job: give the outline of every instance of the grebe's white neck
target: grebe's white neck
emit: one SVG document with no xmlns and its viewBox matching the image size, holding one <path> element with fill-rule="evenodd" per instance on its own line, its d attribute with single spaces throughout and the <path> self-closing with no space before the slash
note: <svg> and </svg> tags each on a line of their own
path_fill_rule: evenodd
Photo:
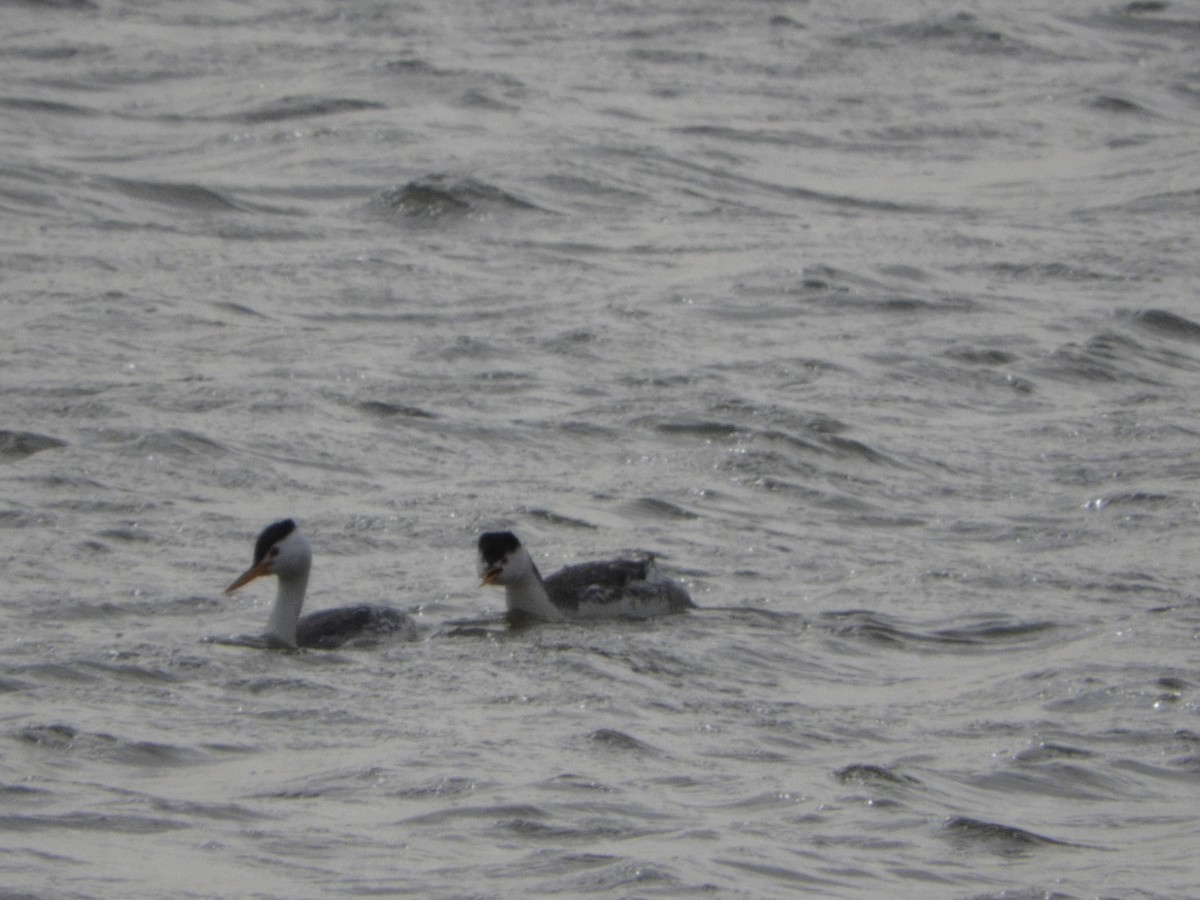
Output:
<svg viewBox="0 0 1200 900">
<path fill-rule="evenodd" d="M 271 524 L 260 534 L 255 550 L 254 564 L 226 589 L 227 593 L 234 591 L 250 581 L 266 575 L 275 575 L 278 579 L 277 597 L 269 617 L 268 628 L 264 636 L 270 641 L 292 648 L 297 647 L 297 626 L 306 593 L 312 558 L 311 548 L 307 539 L 290 519 Z"/>
<path fill-rule="evenodd" d="M 275 545 L 268 554 L 270 571 L 278 577 L 277 596 L 269 617 L 266 637 L 275 640 L 288 647 L 297 647 L 296 635 L 297 625 L 305 597 L 311 568 L 312 554 L 308 539 L 298 529 L 293 531 Z"/>
<path fill-rule="evenodd" d="M 290 648 L 297 647 L 297 625 L 306 594 L 309 572 L 306 570 L 301 573 L 289 576 L 279 575 L 276 599 L 270 613 L 265 637 Z"/>
<path fill-rule="evenodd" d="M 564 613 L 552 603 L 540 573 L 523 546 L 510 555 L 502 573 L 495 581 L 505 586 L 507 608 L 511 611 L 518 612 L 541 619 L 553 621 L 565 619 Z"/>
<path fill-rule="evenodd" d="M 566 619 L 566 615 L 551 601 L 540 573 L 527 551 L 510 532 L 484 534 L 480 540 L 480 573 L 484 584 L 499 584 L 505 587 L 507 609 L 540 619 L 554 621 Z"/>
</svg>

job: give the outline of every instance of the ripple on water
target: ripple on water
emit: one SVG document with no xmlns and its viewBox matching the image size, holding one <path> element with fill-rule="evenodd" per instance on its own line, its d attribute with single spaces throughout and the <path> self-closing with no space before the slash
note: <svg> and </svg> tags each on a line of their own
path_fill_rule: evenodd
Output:
<svg viewBox="0 0 1200 900">
<path fill-rule="evenodd" d="M 1023 620 L 1014 616 L 1000 615 L 973 617 L 963 625 L 952 627 L 922 628 L 905 623 L 894 617 L 864 609 L 822 613 L 818 620 L 829 625 L 831 635 L 852 641 L 899 649 L 975 653 L 986 649 L 1005 650 L 1015 646 L 1034 644 L 1051 640 L 1059 635 L 1060 627 L 1057 623 L 1043 620 Z"/>
<path fill-rule="evenodd" d="M 965 816 L 954 816 L 943 825 L 943 832 L 954 845 L 964 850 L 985 852 L 1008 857 L 1025 855 L 1045 848 L 1082 846 L 1071 842 L 1041 835 L 1025 829 Z"/>
<path fill-rule="evenodd" d="M 46 450 L 67 447 L 67 442 L 61 439 L 32 432 L 4 430 L 0 430 L 0 461 L 12 462 L 20 460 Z"/>
<path fill-rule="evenodd" d="M 471 216 L 534 211 L 545 212 L 537 206 L 495 186 L 469 177 L 458 177 L 447 174 L 434 174 L 382 192 L 372 200 L 369 210 L 394 222 L 431 224 Z"/>
<path fill-rule="evenodd" d="M 58 760 L 72 759 L 81 762 L 102 761 L 134 766 L 157 767 L 170 767 L 190 765 L 206 760 L 209 756 L 205 751 L 194 748 L 151 741 L 126 739 L 109 733 L 85 731 L 70 725 L 58 724 L 32 725 L 22 728 L 15 736 L 22 742 L 37 748 L 44 756 Z"/>
</svg>

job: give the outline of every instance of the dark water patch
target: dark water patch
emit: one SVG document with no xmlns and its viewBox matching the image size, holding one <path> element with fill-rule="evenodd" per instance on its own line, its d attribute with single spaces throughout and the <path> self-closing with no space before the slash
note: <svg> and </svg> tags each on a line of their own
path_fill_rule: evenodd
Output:
<svg viewBox="0 0 1200 900">
<path fill-rule="evenodd" d="M 37 804 L 53 798 L 53 792 L 47 789 L 34 787 L 29 785 L 15 784 L 0 784 L 0 803 L 10 806 L 15 803 L 22 803 Z"/>
<path fill-rule="evenodd" d="M 1073 283 L 1098 281 L 1123 282 L 1129 279 L 1125 274 L 1104 272 L 1079 266 L 1075 264 L 1052 261 L 1029 261 L 1027 262 L 998 262 L 985 265 L 982 269 L 991 275 L 1013 281 L 1039 284 L 1064 281 Z"/>
<path fill-rule="evenodd" d="M 3 53 L 9 57 L 43 61 L 57 61 L 73 59 L 86 55 L 92 56 L 101 55 L 107 52 L 107 48 L 100 45 L 89 46 L 78 44 L 57 44 L 41 46 L 23 46 L 13 45 L 3 48 Z M 58 84 L 58 81 L 50 81 L 49 84 Z"/>
<path fill-rule="evenodd" d="M 454 74 L 454 71 L 439 68 L 431 63 L 417 57 L 407 57 L 388 61 L 384 66 L 387 71 L 406 76 L 418 76 L 422 77 L 431 76 L 441 77 Z"/>
<path fill-rule="evenodd" d="M 439 417 L 435 414 L 428 412 L 418 407 L 386 401 L 373 400 L 358 402 L 358 409 L 367 414 L 379 418 L 394 418 L 435 419 Z"/>
<path fill-rule="evenodd" d="M 960 12 L 937 15 L 897 25 L 872 28 L 842 40 L 852 46 L 869 48 L 890 47 L 896 44 L 906 47 L 938 49 L 957 56 L 972 57 L 1001 57 L 1043 62 L 1060 61 L 1062 57 L 1052 50 L 1019 38 L 999 23 L 983 18 L 971 12 Z"/>
<path fill-rule="evenodd" d="M 67 441 L 33 432 L 4 430 L 0 430 L 0 461 L 9 462 L 17 461 L 46 450 L 67 447 Z"/>
<path fill-rule="evenodd" d="M 1100 217 L 1135 215 L 1157 216 L 1173 214 L 1187 215 L 1195 210 L 1200 197 L 1200 189 L 1185 189 L 1187 190 L 1172 191 L 1149 194 L 1116 204 L 1086 207 L 1086 213 L 1091 216 Z M 1196 98 L 1200 101 L 1200 95 Z"/>
<path fill-rule="evenodd" d="M 531 211 L 544 211 L 539 207 L 499 188 L 469 177 L 457 178 L 449 175 L 434 174 L 382 192 L 371 201 L 370 207 L 376 212 L 394 220 L 434 222 L 480 214 Z"/>
<path fill-rule="evenodd" d="M 901 462 L 857 439 L 842 436 L 835 433 L 841 426 L 823 427 L 821 423 L 814 423 L 813 428 L 804 423 L 793 429 L 774 428 L 762 429 L 742 429 L 739 434 L 744 440 L 738 451 L 742 455 L 755 453 L 792 463 L 785 468 L 792 469 L 795 465 L 808 470 L 812 464 L 806 459 L 813 456 L 830 458 L 845 462 L 864 462 L 898 468 L 906 468 Z M 757 448 L 757 444 L 771 445 L 775 449 L 767 451 Z"/>
<path fill-rule="evenodd" d="M 852 886 L 845 882 L 778 865 L 732 859 L 713 858 L 713 863 L 787 886 L 794 890 L 801 887 L 814 888 L 847 888 Z"/>
<path fill-rule="evenodd" d="M 473 88 L 464 92 L 459 99 L 459 105 L 469 109 L 478 109 L 495 112 L 514 112 L 522 108 L 518 104 L 497 98 L 486 90 L 479 88 Z"/>
<path fill-rule="evenodd" d="M 794 433 L 778 429 L 770 429 L 753 433 L 753 436 L 766 442 L 784 445 L 786 448 L 804 453 L 812 453 L 821 454 L 826 452 L 826 448 L 821 444 L 822 440 L 828 442 L 835 438 L 823 438 L 816 436 L 812 440 Z"/>
<path fill-rule="evenodd" d="M 570 794 L 583 793 L 588 795 L 599 794 L 614 794 L 620 792 L 620 788 L 578 775 L 567 773 L 555 777 L 542 784 L 546 789 L 562 791 Z"/>
<path fill-rule="evenodd" d="M 394 791 L 388 792 L 390 797 L 418 799 L 427 799 L 433 797 L 468 797 L 479 792 L 482 785 L 480 780 L 461 776 L 445 776 L 436 780 L 424 785 L 405 785 Z"/>
<path fill-rule="evenodd" d="M 852 764 L 839 769 L 834 773 L 834 777 L 843 784 L 853 784 L 870 786 L 905 785 L 911 785 L 920 783 L 917 779 L 894 771 L 888 767 L 870 764 Z"/>
<path fill-rule="evenodd" d="M 178 814 L 190 819 L 197 818 L 223 822 L 254 822 L 269 818 L 267 814 L 255 811 L 236 803 L 213 803 L 161 798 L 153 798 L 148 804 L 156 811 Z"/>
<path fill-rule="evenodd" d="M 765 812 L 774 810 L 791 809 L 803 804 L 807 798 L 802 795 L 789 792 L 775 791 L 768 792 L 739 798 L 731 802 L 720 804 L 721 809 L 732 810 Z"/>
<path fill-rule="evenodd" d="M 0 676 L 0 693 L 7 693 L 31 689 L 35 686 L 31 682 L 5 676 Z"/>
<path fill-rule="evenodd" d="M 74 742 L 78 732 L 74 727 L 62 724 L 44 725 L 30 726 L 23 729 L 18 733 L 17 738 L 24 742 L 55 750 L 61 750 L 69 748 Z"/>
<path fill-rule="evenodd" d="M 723 439 L 735 436 L 742 430 L 738 425 L 726 422 L 703 420 L 661 422 L 654 424 L 655 429 L 662 433 L 673 435 L 681 435 L 700 438 L 706 440 Z"/>
<path fill-rule="evenodd" d="M 85 732 L 67 724 L 31 725 L 15 734 L 17 740 L 57 754 L 88 760 L 100 760 L 138 766 L 175 766 L 192 764 L 206 756 L 201 752 L 190 748 L 149 741 L 126 740 L 110 734 Z"/>
<path fill-rule="evenodd" d="M 147 181 L 111 177 L 102 180 L 129 198 L 154 203 L 193 213 L 236 212 L 248 211 L 249 207 L 235 201 L 218 191 L 196 184 Z"/>
<path fill-rule="evenodd" d="M 554 825 L 539 821 L 519 818 L 499 821 L 495 823 L 495 829 L 524 838 L 559 840 L 597 841 L 634 839 L 660 833 L 662 829 L 652 829 L 645 827 L 635 827 L 626 823 L 618 823 L 609 819 L 592 816 L 578 825 Z"/>
<path fill-rule="evenodd" d="M 658 756 L 662 753 L 656 748 L 624 732 L 613 729 L 599 729 L 588 734 L 588 740 L 592 743 L 605 748 L 625 752 L 630 752 L 642 755 Z"/>
<path fill-rule="evenodd" d="M 755 128 L 747 129 L 726 125 L 709 124 L 684 126 L 671 129 L 675 133 L 691 137 L 709 138 L 760 145 L 771 144 L 788 147 L 805 148 L 826 148 L 834 145 L 833 141 L 827 137 L 814 133 L 792 128 L 786 129 Z"/>
<path fill-rule="evenodd" d="M 35 683 L 54 682 L 65 684 L 81 684 L 94 683 L 100 680 L 96 675 L 84 671 L 76 665 L 57 663 L 37 663 L 32 665 L 22 667 L 17 670 L 20 674 L 27 677 Z M 55 615 L 50 617 L 57 620 L 59 615 Z"/>
<path fill-rule="evenodd" d="M 907 631 L 886 616 L 862 610 L 849 610 L 845 611 L 823 613 L 817 618 L 821 623 L 828 626 L 834 636 L 877 646 L 902 648 L 918 637 Z"/>
<path fill-rule="evenodd" d="M 1062 365 L 1062 373 L 1096 381 L 1151 385 L 1156 388 L 1170 388 L 1176 379 L 1175 372 L 1200 373 L 1200 357 L 1190 347 L 1200 336 L 1191 331 L 1192 323 L 1177 317 L 1154 315 L 1147 325 L 1138 320 L 1124 320 L 1139 326 L 1138 330 L 1108 331 L 1098 334 L 1083 344 L 1068 344 L 1052 353 L 1049 366 Z M 1170 343 L 1155 339 L 1165 336 L 1173 339 Z"/>
<path fill-rule="evenodd" d="M 381 103 L 351 98 L 328 98 L 305 96 L 292 96 L 281 98 L 254 109 L 234 114 L 227 117 L 230 121 L 252 124 L 270 123 L 302 118 L 312 118 L 368 110 L 381 110 L 387 108 Z"/>
<path fill-rule="evenodd" d="M 1017 46 L 1001 30 L 984 25 L 974 13 L 959 12 L 954 14 L 898 26 L 890 30 L 892 34 L 908 42 L 937 44 L 961 51 L 990 53 L 997 52 L 1014 52 Z"/>
<path fill-rule="evenodd" d="M 187 822 L 179 819 L 159 817 L 76 812 L 59 815 L 0 815 L 0 829 L 20 833 L 60 830 L 85 831 L 101 834 L 151 835 L 193 827 Z"/>
<path fill-rule="evenodd" d="M 474 819 L 490 821 L 516 820 L 531 821 L 540 821 L 552 818 L 546 811 L 536 806 L 523 804 L 501 804 L 481 806 L 464 806 L 431 811 L 402 819 L 402 823 L 408 825 L 442 825 L 455 822 Z"/>
<path fill-rule="evenodd" d="M 184 747 L 149 741 L 121 741 L 105 755 L 105 759 L 129 765 L 169 767 L 191 765 L 206 758 L 204 754 L 192 748 Z"/>
<path fill-rule="evenodd" d="M 1119 115 L 1150 117 L 1155 115 L 1142 105 L 1127 99 L 1110 95 L 1101 95 L 1090 100 L 1087 106 L 1101 112 Z"/>
<path fill-rule="evenodd" d="M 94 0 L 8 0 L 9 5 L 24 6 L 36 9 L 59 10 L 73 12 L 98 12 L 101 6 Z"/>
<path fill-rule="evenodd" d="M 122 527 L 105 529 L 97 533 L 98 538 L 130 544 L 148 544 L 153 542 L 154 536 L 134 524 Z M 102 550 L 109 549 L 101 542 L 95 542 L 91 544 L 93 549 Z"/>
<path fill-rule="evenodd" d="M 1117 779 L 1079 761 L 1050 759 L 1043 762 L 1021 762 L 1013 769 L 981 775 L 971 779 L 972 785 L 1004 795 L 1027 794 L 1034 796 L 1053 797 L 1089 802 L 1106 801 L 1130 796 L 1138 790 L 1132 781 Z"/>
<path fill-rule="evenodd" d="M 1084 749 L 1051 742 L 1043 742 L 1035 747 L 1018 752 L 1014 757 L 1015 762 L 1023 764 L 1039 764 L 1067 759 L 1087 759 L 1094 758 L 1097 754 L 1092 751 Z"/>
<path fill-rule="evenodd" d="M 693 615 L 708 614 L 726 616 L 740 627 L 758 628 L 774 631 L 784 628 L 799 635 L 808 628 L 808 619 L 800 613 L 764 609 L 751 606 L 737 607 L 707 606 L 693 611 Z"/>
<path fill-rule="evenodd" d="M 931 633 L 932 639 L 938 643 L 980 645 L 998 645 L 1009 646 L 1033 641 L 1058 630 L 1058 624 L 1051 621 L 1037 621 L 1027 622 L 1017 621 L 1007 617 L 993 618 L 959 628 L 939 629 Z"/>
<path fill-rule="evenodd" d="M 1022 621 L 1006 616 L 987 617 L 964 626 L 926 630 L 903 624 L 892 617 L 864 610 L 822 613 L 818 620 L 828 625 L 831 636 L 874 645 L 901 649 L 938 650 L 948 652 L 977 652 L 981 649 L 1007 650 L 1014 645 L 1032 644 L 1058 630 L 1057 623 L 1046 621 Z"/>
<path fill-rule="evenodd" d="M 1006 366 L 1015 363 L 1018 359 L 1017 355 L 1010 352 L 993 348 L 959 345 L 951 348 L 943 353 L 946 358 L 971 365 L 982 366 Z"/>
<path fill-rule="evenodd" d="M 1040 835 L 1024 829 L 965 816 L 956 816 L 944 824 L 943 831 L 953 844 L 964 850 L 986 852 L 1005 857 L 1023 856 L 1041 848 L 1054 847 L 1076 847 L 1080 845 Z"/>
<path fill-rule="evenodd" d="M 232 312 L 240 315 L 252 317 L 262 320 L 269 320 L 270 317 L 244 304 L 231 301 L 217 301 L 212 304 L 215 308 Z"/>
<path fill-rule="evenodd" d="M 1159 506 L 1174 503 L 1178 499 L 1172 495 L 1136 490 L 1114 492 L 1105 496 L 1089 499 L 1085 505 L 1086 509 L 1098 511 L 1113 506 Z"/>
<path fill-rule="evenodd" d="M 719 195 L 727 202 L 748 203 L 753 193 L 770 198 L 786 200 L 790 211 L 793 202 L 831 207 L 837 210 L 853 212 L 873 212 L 881 214 L 934 214 L 952 216 L 967 215 L 968 211 L 915 203 L 903 203 L 895 201 L 828 192 L 736 174 L 723 168 L 704 165 L 682 157 L 661 154 L 655 157 L 642 147 L 634 150 L 617 152 L 634 156 L 636 165 L 654 164 L 682 173 L 688 192 L 698 196 Z M 663 172 L 662 177 L 671 178 L 671 173 Z M 765 210 L 756 210 L 761 215 L 767 214 Z"/>
<path fill-rule="evenodd" d="M 1134 325 L 1159 335 L 1194 342 L 1200 342 L 1200 324 L 1188 318 L 1166 310 L 1148 309 L 1124 314 Z"/>
<path fill-rule="evenodd" d="M 150 668 L 139 665 L 93 661 L 82 661 L 77 664 L 80 668 L 96 672 L 115 681 L 157 685 L 177 683 L 184 679 L 171 672 L 156 668 Z"/>
<path fill-rule="evenodd" d="M 1173 37 L 1193 37 L 1200 32 L 1200 18 L 1182 18 L 1176 15 L 1165 15 L 1172 10 L 1172 4 L 1155 0 L 1133 0 L 1123 6 L 1088 18 L 1083 24 L 1105 26 L 1117 31 L 1140 35 L 1149 34 Z"/>
<path fill-rule="evenodd" d="M 73 117 L 89 117 L 98 115 L 98 111 L 78 105 L 32 98 L 16 97 L 0 97 L 0 108 Z"/>
<path fill-rule="evenodd" d="M 448 362 L 478 362 L 495 359 L 510 359 L 511 355 L 497 343 L 465 335 L 458 335 L 441 342 L 429 345 L 420 351 L 417 358 Z M 527 373 L 499 370 L 486 370 L 478 373 L 475 377 L 477 381 L 488 381 L 502 382 L 531 380 L 533 376 Z"/>
<path fill-rule="evenodd" d="M 1200 757 L 1190 756 L 1171 760 L 1167 766 L 1154 765 L 1139 759 L 1117 759 L 1112 762 L 1113 769 L 1129 772 L 1142 778 L 1148 778 L 1167 783 L 1169 788 L 1185 785 L 1194 788 L 1200 784 Z"/>
<path fill-rule="evenodd" d="M 1164 676 L 1155 680 L 1154 684 L 1162 689 L 1177 692 L 1182 692 L 1194 688 L 1194 684 L 1178 677 L 1172 676 Z"/>
<path fill-rule="evenodd" d="M 651 198 L 645 193 L 631 190 L 628 186 L 582 175 L 550 171 L 540 176 L 538 182 L 548 188 L 556 196 L 564 195 L 576 198 L 589 207 L 598 205 L 601 201 L 608 206 L 623 209 L 646 203 Z M 607 243 L 587 242 L 567 238 L 538 244 L 557 251 L 573 259 L 595 255 L 606 255 L 615 253 L 614 247 Z"/>
<path fill-rule="evenodd" d="M 835 499 L 831 500 L 824 492 L 813 488 L 804 482 L 780 477 L 776 475 L 764 474 L 764 467 L 749 465 L 739 457 L 738 464 L 723 463 L 718 468 L 723 469 L 730 468 L 740 472 L 747 472 L 753 475 L 752 486 L 769 493 L 789 494 L 806 503 L 827 505 L 831 508 L 842 508 Z M 807 467 L 800 470 L 801 474 L 812 476 L 816 474 L 816 467 Z M 857 507 L 856 512 L 866 512 L 870 508 L 863 504 Z M 753 573 L 748 570 L 739 574 L 752 575 Z"/>
<path fill-rule="evenodd" d="M 669 501 L 651 497 L 644 497 L 621 504 L 620 509 L 631 517 L 640 519 L 644 518 L 670 520 L 688 520 L 701 518 L 699 514 Z"/>
<path fill-rule="evenodd" d="M 447 620 L 435 634 L 440 637 L 457 638 L 472 638 L 492 640 L 505 637 L 538 624 L 535 620 L 506 612 L 497 615 L 488 616 L 472 619 Z"/>
<path fill-rule="evenodd" d="M 475 778 L 461 777 L 442 777 L 429 784 L 419 785 L 407 785 L 389 793 L 393 797 L 420 799 L 432 797 L 449 797 L 468 796 L 477 793 L 480 787 L 480 781 Z"/>
<path fill-rule="evenodd" d="M 840 459 L 853 459 L 862 460 L 876 464 L 901 467 L 898 461 L 860 441 L 831 435 L 824 439 L 827 445 Z"/>
<path fill-rule="evenodd" d="M 584 869 L 567 877 L 555 879 L 548 894 L 566 897 L 587 895 L 640 897 L 666 893 L 681 886 L 680 879 L 661 866 L 644 861 L 632 861 L 615 857 L 588 853 L 585 859 L 573 861 L 570 867 Z M 563 864 L 557 860 L 553 870 L 557 873 L 561 871 Z"/>
<path fill-rule="evenodd" d="M 275 676 L 265 675 L 231 680 L 226 687 L 232 691 L 253 694 L 280 694 L 286 691 L 336 693 L 335 689 L 327 685 L 317 684 L 309 680 L 297 677 Z M 273 649 L 299 656 L 307 655 L 308 651 L 282 647 L 277 642 L 272 643 L 260 637 L 257 643 L 229 642 L 236 646 L 250 646 L 259 649 Z M 218 644 L 226 641 L 213 641 Z"/>
<path fill-rule="evenodd" d="M 143 456 L 160 456 L 180 460 L 203 460 L 219 458 L 229 453 L 228 449 L 221 443 L 204 435 L 183 428 L 175 428 L 162 431 L 116 432 L 110 437 L 126 445 L 126 450 Z"/>
<path fill-rule="evenodd" d="M 591 530 L 596 530 L 599 526 L 593 523 L 577 518 L 558 513 L 544 508 L 536 507 L 525 507 L 522 512 L 532 518 L 557 527 L 568 527 Z"/>
<path fill-rule="evenodd" d="M 1164 386 L 1167 382 L 1138 371 L 1131 363 L 1142 351 L 1141 346 L 1131 339 L 1114 333 L 1097 335 L 1084 343 L 1069 343 L 1058 348 L 1037 369 L 1045 375 L 1086 383 L 1125 383 Z"/>
</svg>

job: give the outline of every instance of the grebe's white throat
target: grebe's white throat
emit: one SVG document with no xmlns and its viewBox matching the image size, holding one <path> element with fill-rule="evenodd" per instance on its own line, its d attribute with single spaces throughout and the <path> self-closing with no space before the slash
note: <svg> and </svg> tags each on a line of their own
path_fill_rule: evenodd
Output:
<svg viewBox="0 0 1200 900">
<path fill-rule="evenodd" d="M 356 639 L 388 637 L 393 640 L 411 640 L 416 638 L 416 625 L 407 614 L 389 607 L 361 605 L 323 610 L 301 618 L 300 614 L 305 599 L 312 560 L 312 552 L 308 540 L 290 518 L 270 524 L 260 533 L 255 547 L 253 564 L 225 589 L 227 594 L 262 576 L 275 575 L 278 580 L 277 595 L 268 620 L 268 626 L 263 638 L 271 645 L 291 648 L 304 647 L 330 649 Z"/>
<path fill-rule="evenodd" d="M 496 584 L 505 586 L 507 606 L 511 612 L 550 621 L 612 617 L 644 618 L 685 611 L 695 607 L 683 585 L 661 574 L 652 559 L 631 560 L 625 559 L 586 563 L 569 566 L 543 579 L 528 552 L 512 532 L 488 532 L 479 537 L 480 573 L 483 585 Z"/>
</svg>

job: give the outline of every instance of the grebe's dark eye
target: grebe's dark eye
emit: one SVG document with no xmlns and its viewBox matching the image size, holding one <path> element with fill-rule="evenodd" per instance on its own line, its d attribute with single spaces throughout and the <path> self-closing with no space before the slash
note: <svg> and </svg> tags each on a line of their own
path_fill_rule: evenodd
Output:
<svg viewBox="0 0 1200 900">
<path fill-rule="evenodd" d="M 270 558 L 274 558 L 278 556 L 281 552 L 279 546 L 275 546 L 270 549 L 268 555 Z"/>
</svg>

